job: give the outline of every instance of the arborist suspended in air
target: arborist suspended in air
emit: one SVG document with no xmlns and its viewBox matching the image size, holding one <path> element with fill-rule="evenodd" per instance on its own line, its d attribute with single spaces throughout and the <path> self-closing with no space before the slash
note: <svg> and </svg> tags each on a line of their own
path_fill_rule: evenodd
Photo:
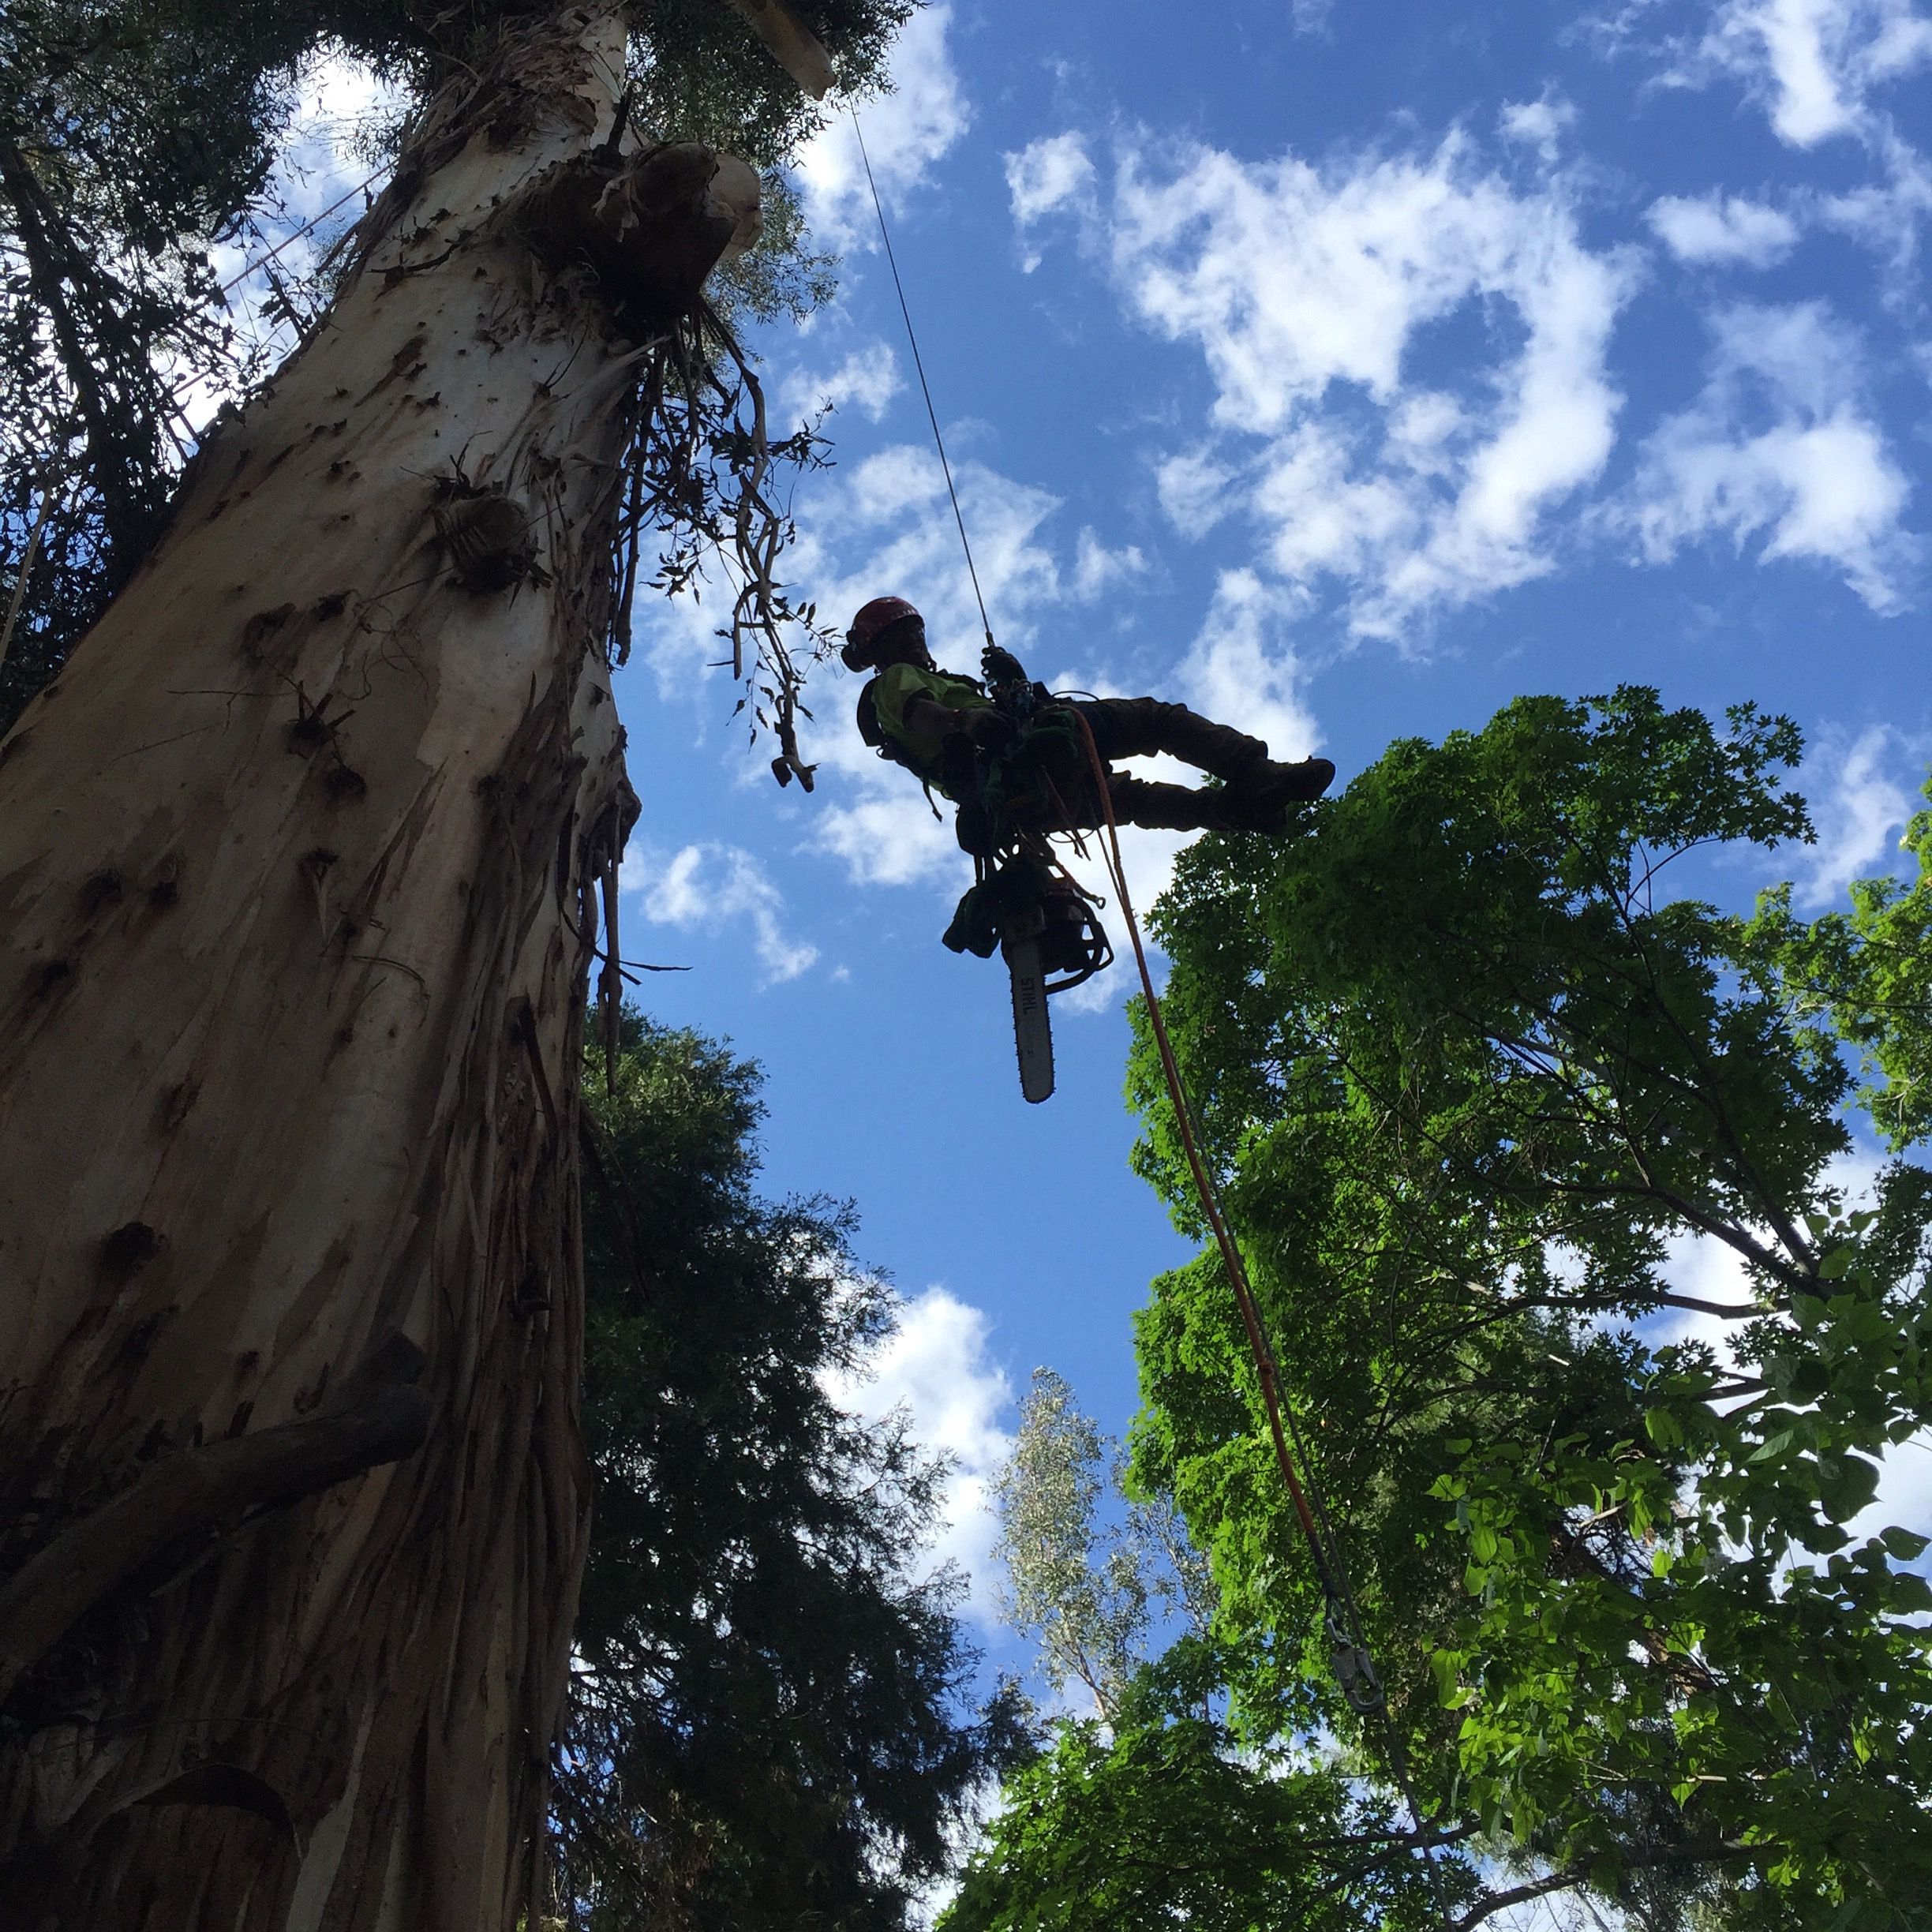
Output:
<svg viewBox="0 0 1932 1932">
<path fill-rule="evenodd" d="M 975 884 L 961 900 L 943 941 L 953 951 L 1004 954 L 1012 975 L 1016 1040 L 1025 1098 L 1043 1101 L 1054 1089 L 1046 997 L 1090 978 L 1112 958 L 1090 894 L 1068 874 L 1048 842 L 1051 835 L 1093 830 L 1111 822 L 1167 829 L 1285 833 L 1294 824 L 1296 807 L 1320 797 L 1335 775 L 1329 760 L 1273 761 L 1264 741 L 1159 699 L 1058 696 L 1030 680 L 1016 660 L 988 639 L 979 680 L 937 668 L 927 646 L 923 617 L 907 600 L 889 596 L 869 601 L 855 616 L 841 656 L 848 669 L 874 673 L 859 694 L 858 723 L 864 741 L 955 804 L 959 844 L 975 859 Z M 1114 769 L 1112 761 L 1166 753 L 1222 782 L 1211 789 L 1144 781 Z"/>
<path fill-rule="evenodd" d="M 858 698 L 859 726 L 864 740 L 960 807 L 960 844 L 971 852 L 983 842 L 972 819 L 988 810 L 1023 815 L 1040 832 L 1096 829 L 1106 818 L 1074 714 L 1084 720 L 1106 773 L 1114 818 L 1147 828 L 1280 833 L 1290 828 L 1293 806 L 1320 796 L 1335 777 L 1335 766 L 1323 758 L 1286 763 L 1270 759 L 1265 743 L 1181 706 L 1154 698 L 1057 698 L 1027 681 L 1016 661 L 994 648 L 983 682 L 937 668 L 928 650 L 922 615 L 904 598 L 886 596 L 868 602 L 855 616 L 841 656 L 848 669 L 874 672 Z M 1112 769 L 1113 761 L 1165 753 L 1224 782 L 1212 791 L 1139 779 Z"/>
</svg>

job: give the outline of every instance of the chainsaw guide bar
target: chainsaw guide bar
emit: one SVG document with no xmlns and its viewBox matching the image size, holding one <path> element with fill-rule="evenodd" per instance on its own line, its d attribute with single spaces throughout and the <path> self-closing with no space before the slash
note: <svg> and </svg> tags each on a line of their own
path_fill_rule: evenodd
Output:
<svg viewBox="0 0 1932 1932">
<path fill-rule="evenodd" d="M 1046 984 L 1038 936 L 1008 939 L 1002 948 L 1010 974 L 1016 1050 L 1024 1099 L 1030 1103 L 1043 1103 L 1053 1095 L 1055 1085 L 1052 1041 Z"/>
</svg>

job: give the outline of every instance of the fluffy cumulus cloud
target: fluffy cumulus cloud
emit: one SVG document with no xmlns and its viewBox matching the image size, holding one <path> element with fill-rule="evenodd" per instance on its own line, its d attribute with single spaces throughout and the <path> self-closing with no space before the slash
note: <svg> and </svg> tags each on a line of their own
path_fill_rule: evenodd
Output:
<svg viewBox="0 0 1932 1932">
<path fill-rule="evenodd" d="M 1762 104 L 1779 138 L 1795 147 L 1810 147 L 1835 136 L 1866 133 L 1870 127 L 1876 93 L 1932 63 L 1932 19 L 1915 0 L 1724 0 L 1695 48 L 1683 77 L 1694 80 L 1716 69 L 1735 77 Z"/>
<path fill-rule="evenodd" d="M 1587 248 L 1565 189 L 1549 177 L 1523 190 L 1480 163 L 1467 140 L 1453 135 L 1430 153 L 1360 156 L 1320 167 L 1293 156 L 1250 162 L 1210 148 L 1128 144 L 1117 155 L 1106 227 L 1111 271 L 1123 303 L 1147 327 L 1200 351 L 1214 384 L 1206 439 L 1170 456 L 1159 471 L 1162 500 L 1182 530 L 1195 534 L 1237 506 L 1260 526 L 1267 569 L 1294 586 L 1339 584 L 1357 633 L 1399 637 L 1438 610 L 1479 598 L 1551 568 L 1544 532 L 1549 514 L 1595 480 L 1608 457 L 1619 398 L 1604 369 L 1611 328 L 1636 278 L 1634 256 Z M 1439 347 L 1432 332 L 1470 312 L 1492 318 L 1473 364 Z M 1523 137 L 1555 137 L 1558 107 L 1538 117 L 1523 109 Z M 1036 199 L 1015 207 L 1024 228 L 1044 217 Z"/>
<path fill-rule="evenodd" d="M 687 845 L 661 863 L 647 854 L 636 854 L 626 859 L 623 886 L 641 894 L 645 915 L 650 922 L 677 929 L 718 933 L 740 923 L 746 926 L 767 984 L 793 979 L 807 972 L 818 959 L 816 947 L 788 938 L 784 929 L 784 897 L 753 854 L 734 845 L 708 842 Z"/>
<path fill-rule="evenodd" d="M 1097 171 L 1081 137 L 1072 132 L 1037 139 L 1021 150 L 1004 155 L 1005 172 L 1013 213 L 1023 235 L 1050 215 L 1069 209 L 1091 219 L 1097 214 Z M 1023 265 L 1030 272 L 1042 259 L 1037 249 L 1029 249 L 1023 255 Z"/>
<path fill-rule="evenodd" d="M 890 59 L 891 92 L 862 109 L 864 145 L 880 194 L 889 210 L 900 204 L 966 131 L 972 118 L 948 45 L 953 8 L 942 1 L 915 11 L 893 43 Z M 841 251 L 876 245 L 876 231 L 860 145 L 849 114 L 833 114 L 801 154 L 797 170 L 807 215 L 817 239 Z"/>
<path fill-rule="evenodd" d="M 1654 202 L 1646 213 L 1649 224 L 1676 259 L 1694 264 L 1719 264 L 1765 268 L 1784 259 L 1799 240 L 1799 227 L 1789 215 L 1767 204 L 1713 193 L 1700 197 L 1664 197 Z"/>
<path fill-rule="evenodd" d="M 945 1488 L 944 1521 L 933 1555 L 935 1562 L 957 1563 L 970 1580 L 969 1605 L 989 1625 L 998 1621 L 996 1566 L 990 1553 L 998 1530 L 991 1499 L 991 1484 L 1013 1447 L 1005 1422 L 1014 1410 L 1014 1395 L 1008 1377 L 988 1351 L 989 1323 L 983 1312 L 937 1286 L 903 1305 L 898 1321 L 859 1374 L 833 1380 L 833 1397 L 850 1412 L 876 1420 L 898 1410 L 908 1417 L 914 1436 L 929 1451 L 945 1457 L 950 1466 Z"/>
<path fill-rule="evenodd" d="M 1805 220 L 1849 235 L 1879 255 L 1889 268 L 1889 300 L 1907 309 L 1918 298 L 1916 264 L 1923 228 L 1932 215 L 1932 163 L 1901 131 L 1896 105 L 1932 67 L 1932 9 L 1925 0 L 1626 0 L 1626 4 L 1589 24 L 1605 51 L 1639 50 L 1659 64 L 1659 84 L 1673 87 L 1737 86 L 1762 110 L 1778 139 L 1799 152 L 1855 140 L 1866 154 L 1870 177 L 1851 188 L 1803 193 L 1791 206 Z M 1756 255 L 1761 237 L 1732 228 L 1735 241 Z M 1709 224 L 1691 219 L 1690 238 L 1711 234 Z"/>
<path fill-rule="evenodd" d="M 875 422 L 905 385 L 892 346 L 877 339 L 853 350 L 833 369 L 823 373 L 805 369 L 796 370 L 784 379 L 778 390 L 782 417 L 809 420 L 824 412 L 854 410 Z"/>
<path fill-rule="evenodd" d="M 1807 558 L 1836 566 L 1861 599 L 1881 615 L 1906 606 L 1921 547 L 1900 522 L 1911 487 L 1863 399 L 1862 357 L 1857 337 L 1817 302 L 1777 307 L 1740 305 L 1723 311 L 1713 320 L 1715 346 L 1703 391 L 1690 408 L 1666 419 L 1643 443 L 1629 500 L 1617 514 L 1652 561 L 1666 560 L 1687 543 L 1724 536 L 1739 549 L 1756 541 L 1762 559 Z"/>
<path fill-rule="evenodd" d="M 1870 726 L 1855 736 L 1827 732 L 1813 751 L 1806 769 L 1813 781 L 1810 803 L 1818 837 L 1798 895 L 1803 908 L 1814 912 L 1841 898 L 1852 879 L 1883 874 L 1897 866 L 1896 836 L 1914 809 L 1915 801 L 1896 773 L 1908 762 L 1900 735 L 1887 725 Z"/>
<path fill-rule="evenodd" d="M 1576 120 L 1574 105 L 1552 90 L 1548 90 L 1535 101 L 1505 103 L 1498 114 L 1498 131 L 1506 141 L 1531 148 L 1546 164 L 1555 162 L 1563 137 Z"/>
<path fill-rule="evenodd" d="M 1300 693 L 1302 671 L 1289 640 L 1290 600 L 1251 571 L 1234 570 L 1219 576 L 1208 616 L 1180 667 L 1179 685 L 1187 701 L 1208 717 L 1238 721 L 1241 728 L 1266 740 L 1273 756 L 1281 759 L 1300 759 L 1319 748 L 1321 736 Z"/>
</svg>

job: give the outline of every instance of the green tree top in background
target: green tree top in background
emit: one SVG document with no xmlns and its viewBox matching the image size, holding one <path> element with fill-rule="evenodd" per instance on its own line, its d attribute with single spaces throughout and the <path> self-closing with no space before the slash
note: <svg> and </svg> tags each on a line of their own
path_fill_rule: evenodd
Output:
<svg viewBox="0 0 1932 1932">
<path fill-rule="evenodd" d="M 894 1297 L 850 1252 L 853 1209 L 817 1199 L 770 1204 L 755 1195 L 758 1069 L 691 1034 L 657 1029 L 627 1013 L 615 1089 L 606 1093 L 601 1054 L 585 1080 L 599 1150 L 586 1187 L 586 1443 L 597 1480 L 593 1535 L 576 1629 L 567 1728 L 556 1790 L 560 1896 L 592 1929 L 793 1927 L 807 1920 L 866 1932 L 898 1932 L 919 1889 L 949 1869 L 957 1836 L 983 1782 L 1008 1768 L 1024 1743 L 1009 1692 L 975 1718 L 961 1700 L 976 1661 L 955 1616 L 960 1579 L 947 1570 L 922 1577 L 944 1470 L 912 1441 L 902 1415 L 867 1425 L 837 1406 L 826 1380 L 852 1373 L 893 1320 Z"/>
<path fill-rule="evenodd" d="M 1185 1739 L 1238 1846 L 1251 1842 L 1255 1807 L 1339 1769 L 1353 1803 L 1393 1803 L 1392 1764 L 1406 1766 L 1429 1831 L 1406 1841 L 1385 1810 L 1389 1855 L 1434 1845 L 1434 1897 L 1363 1898 L 1350 1923 L 1475 1925 L 1515 1900 L 1578 1893 L 1648 1928 L 1900 1928 L 1932 1924 L 1932 1702 L 1922 1535 L 1909 1526 L 1865 1530 L 1883 1455 L 1932 1420 L 1927 1263 L 1932 1174 L 1911 1158 L 1928 1122 L 1927 879 L 1855 888 L 1852 912 L 1806 923 L 1780 889 L 1746 918 L 1671 891 L 1689 854 L 1722 847 L 1758 857 L 1810 837 L 1802 802 L 1780 777 L 1800 749 L 1792 726 L 1741 707 L 1722 726 L 1632 688 L 1598 700 L 1520 699 L 1479 732 L 1396 744 L 1287 844 L 1202 841 L 1184 855 L 1154 924 L 1173 961 L 1168 1019 L 1389 1688 L 1389 1736 L 1351 1713 L 1327 1674 L 1321 1597 L 1279 1481 L 1230 1289 L 1212 1252 L 1160 1280 L 1137 1327 L 1143 1389 L 1129 1483 L 1177 1502 L 1219 1592 L 1211 1641 L 1142 1672 L 1148 1699 L 1106 1739 L 1088 1732 L 1024 1776 L 963 1894 L 957 1926 L 1099 1925 L 1074 1905 L 1029 1919 L 1020 1903 L 1108 1807 L 1164 1830 Z M 1155 1054 L 1142 1034 L 1129 1080 L 1148 1129 L 1136 1159 L 1189 1233 L 1203 1230 Z M 1335 1896 L 1264 1898 L 1232 1878 L 1249 1926 L 1314 1926 Z M 1141 1915 L 1212 1921 L 1230 1896 L 1177 1871 Z M 1312 1803 L 1300 1829 L 1312 1859 L 1356 1829 Z M 1863 1107 L 1892 1151 L 1867 1155 L 1852 1131 Z M 1204 1685 L 1222 1735 L 1193 1720 Z M 1921 817 L 1909 841 L 1923 867 L 1932 822 Z"/>
</svg>

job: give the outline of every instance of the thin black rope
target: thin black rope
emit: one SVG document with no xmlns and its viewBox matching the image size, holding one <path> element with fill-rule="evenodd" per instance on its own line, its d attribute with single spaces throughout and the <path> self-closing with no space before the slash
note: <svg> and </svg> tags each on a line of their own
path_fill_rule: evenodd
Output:
<svg viewBox="0 0 1932 1932">
<path fill-rule="evenodd" d="M 959 533 L 987 646 L 992 648 L 994 641 L 941 430 L 923 366 L 915 328 L 897 266 L 880 198 L 855 107 L 848 103 L 884 248 Z"/>
<path fill-rule="evenodd" d="M 325 208 L 222 285 L 217 294 L 223 297 L 280 255 L 286 249 L 301 238 L 356 195 L 369 187 L 388 167 L 387 163 L 361 182 L 351 187 Z"/>
</svg>

